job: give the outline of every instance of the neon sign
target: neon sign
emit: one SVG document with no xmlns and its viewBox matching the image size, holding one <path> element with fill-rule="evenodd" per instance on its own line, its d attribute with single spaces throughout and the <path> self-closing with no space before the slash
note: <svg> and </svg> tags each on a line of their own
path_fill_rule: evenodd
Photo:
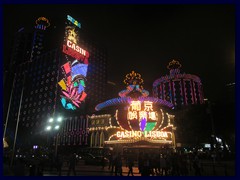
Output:
<svg viewBox="0 0 240 180">
<path fill-rule="evenodd" d="M 148 131 L 150 132 L 144 131 L 145 132 L 139 131 L 117 131 L 116 136 L 119 138 L 137 138 L 135 137 L 140 138 L 140 137 L 155 138 L 168 138 L 168 134 L 171 132 L 155 131 Z"/>
<path fill-rule="evenodd" d="M 86 99 L 87 95 L 85 91 L 86 83 L 85 85 L 88 67 L 88 63 L 89 53 L 78 45 L 79 41 L 79 36 L 78 32 L 74 26 L 67 25 L 65 28 L 65 34 L 63 48 L 63 53 L 67 54 L 65 55 L 67 62 L 61 66 L 62 70 L 62 74 L 65 76 L 58 83 L 61 88 L 62 93 L 61 98 L 61 102 L 64 108 L 67 109 L 75 110 L 80 107 L 81 103 Z M 68 20 L 80 28 L 80 23 L 78 23 L 75 19 L 68 15 L 67 18 Z M 71 56 L 73 58 L 69 58 L 67 55 Z"/>
<path fill-rule="evenodd" d="M 67 19 L 75 25 L 80 28 L 81 28 L 81 24 L 79 22 L 69 15 L 67 15 Z"/>
<path fill-rule="evenodd" d="M 69 47 L 76 51 L 77 52 L 78 52 L 83 55 L 86 56 L 86 50 L 85 50 L 81 48 L 80 47 L 69 40 L 67 40 L 67 47 Z"/>
<path fill-rule="evenodd" d="M 144 101 L 143 104 L 144 104 L 144 108 L 142 111 L 141 105 L 141 101 L 132 101 L 128 110 L 127 117 L 127 119 L 131 121 L 132 120 L 139 120 L 139 126 L 141 131 L 144 131 L 146 127 L 148 119 L 153 121 L 157 121 L 157 112 L 153 111 L 153 106 L 152 102 L 148 101 Z"/>
<path fill-rule="evenodd" d="M 128 110 L 128 118 L 129 120 L 138 119 L 146 118 L 151 119 L 156 121 L 157 119 L 157 114 L 154 110 L 153 112 L 153 106 L 152 102 L 148 101 L 144 101 L 144 109 L 145 110 L 141 111 L 141 102 L 139 101 L 132 101 Z"/>
<path fill-rule="evenodd" d="M 63 53 L 64 53 L 78 60 L 83 60 L 84 65 L 85 64 L 88 64 L 88 61 L 89 55 L 88 51 L 85 50 L 80 47 L 76 44 L 72 42 L 69 40 L 67 40 L 66 45 L 64 43 L 63 48 Z"/>
<path fill-rule="evenodd" d="M 62 89 L 61 103 L 65 109 L 70 109 L 75 110 L 85 99 L 87 95 L 84 90 L 85 90 L 85 78 L 87 74 L 87 69 L 88 65 L 80 63 L 76 60 L 72 63 L 68 62 L 63 65 L 62 68 L 64 75 L 65 73 L 65 78 L 58 82 L 59 85 Z"/>
</svg>

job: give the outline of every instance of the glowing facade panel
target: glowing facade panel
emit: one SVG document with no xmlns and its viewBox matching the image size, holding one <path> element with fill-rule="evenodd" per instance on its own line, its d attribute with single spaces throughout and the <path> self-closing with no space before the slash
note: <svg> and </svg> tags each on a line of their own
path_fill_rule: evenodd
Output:
<svg viewBox="0 0 240 180">
<path fill-rule="evenodd" d="M 173 104 L 177 107 L 179 107 L 184 105 L 199 104 L 203 104 L 204 102 L 203 98 L 204 99 L 201 80 L 198 76 L 189 74 L 181 73 L 180 70 L 181 64 L 177 61 L 174 60 L 169 63 L 168 67 L 170 70 L 170 74 L 165 76 L 163 76 L 155 81 L 154 80 L 153 87 L 153 93 L 154 97 L 157 97 L 165 100 L 172 103 Z"/>
<path fill-rule="evenodd" d="M 65 109 L 68 109 L 75 110 L 80 107 L 81 103 L 86 99 L 87 95 L 85 91 L 86 86 L 85 83 L 87 74 L 89 53 L 78 45 L 79 41 L 79 34 L 77 29 L 73 26 L 67 25 L 65 28 L 65 34 L 63 48 L 63 52 L 64 54 L 63 58 L 66 59 L 66 63 L 62 65 L 62 71 L 63 77 L 58 83 L 61 88 L 62 93 L 61 97 L 61 101 L 62 105 Z M 74 19 L 72 17 L 68 15 L 67 17 L 70 22 L 71 22 L 78 27 L 80 27 L 80 23 L 79 23 Z"/>
<path fill-rule="evenodd" d="M 111 99 L 97 105 L 95 108 L 98 111 L 104 108 L 111 106 L 117 106 L 115 117 L 118 125 L 117 130 L 119 131 L 115 132 L 111 131 L 111 133 L 109 136 L 108 141 L 105 141 L 106 144 L 125 143 L 131 143 L 139 141 L 147 141 L 153 143 L 173 143 L 172 136 L 172 129 L 165 128 L 172 125 L 170 120 L 166 121 L 164 120 L 166 115 L 162 109 L 158 109 L 159 105 L 164 106 L 169 108 L 173 108 L 173 104 L 167 101 L 160 99 L 152 97 L 147 97 L 149 93 L 142 88 L 143 81 L 140 74 L 133 71 L 127 75 L 124 82 L 128 87 L 124 90 L 119 92 L 120 98 Z M 112 129 L 114 127 L 108 127 Z"/>
</svg>

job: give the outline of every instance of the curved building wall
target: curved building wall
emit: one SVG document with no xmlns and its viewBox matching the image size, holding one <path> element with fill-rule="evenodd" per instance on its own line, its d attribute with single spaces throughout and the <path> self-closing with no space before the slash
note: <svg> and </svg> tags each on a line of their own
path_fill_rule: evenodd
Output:
<svg viewBox="0 0 240 180">
<path fill-rule="evenodd" d="M 160 78 L 154 81 L 153 86 L 153 96 L 170 102 L 176 107 L 185 106 L 183 105 L 199 104 L 203 104 L 204 102 L 203 88 L 202 85 L 200 78 L 198 76 L 189 74 L 182 73 L 181 74 L 179 69 L 171 69 L 170 71 L 170 75 L 163 76 Z"/>
</svg>

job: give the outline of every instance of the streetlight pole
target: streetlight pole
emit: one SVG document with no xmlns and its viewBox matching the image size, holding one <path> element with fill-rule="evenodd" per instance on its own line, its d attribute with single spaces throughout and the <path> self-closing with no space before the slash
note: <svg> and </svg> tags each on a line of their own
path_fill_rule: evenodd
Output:
<svg viewBox="0 0 240 180">
<path fill-rule="evenodd" d="M 58 117 L 57 119 L 53 118 L 50 118 L 48 122 L 49 123 L 47 127 L 46 128 L 47 131 L 51 131 L 53 128 L 53 130 L 57 130 L 58 131 L 56 136 L 55 149 L 55 156 L 57 156 L 58 147 L 59 139 L 59 134 L 60 124 L 62 121 L 62 117 Z"/>
<path fill-rule="evenodd" d="M 212 112 L 212 104 L 208 99 L 204 99 L 207 103 L 207 109 L 206 110 L 207 114 L 209 114 L 211 122 L 211 140 L 212 142 L 211 141 L 212 149 L 211 147 L 212 151 L 214 148 L 215 134 L 214 120 Z"/>
<path fill-rule="evenodd" d="M 3 139 L 5 139 L 7 127 L 8 125 L 9 114 L 11 105 L 12 97 L 15 84 L 16 75 L 14 72 L 14 78 L 12 87 L 11 92 L 10 98 L 8 106 L 8 110 L 6 119 L 5 124 L 3 136 Z"/>
<path fill-rule="evenodd" d="M 18 114 L 16 126 L 15 131 L 14 141 L 13 148 L 11 163 L 11 167 L 12 166 L 14 158 L 15 150 L 16 141 L 18 132 L 18 128 L 20 117 L 21 108 L 23 95 L 24 90 L 25 78 L 25 74 L 24 72 L 23 83 L 23 87 L 21 93 L 20 103 L 19 105 Z"/>
<path fill-rule="evenodd" d="M 58 146 L 59 136 L 59 132 L 57 132 L 56 138 L 55 151 L 55 157 L 57 157 L 57 152 L 58 154 L 57 150 L 58 152 Z"/>
</svg>

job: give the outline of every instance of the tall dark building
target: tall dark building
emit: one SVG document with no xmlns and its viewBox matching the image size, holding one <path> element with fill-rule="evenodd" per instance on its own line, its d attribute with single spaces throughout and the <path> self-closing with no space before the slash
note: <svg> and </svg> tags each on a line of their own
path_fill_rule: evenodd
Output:
<svg viewBox="0 0 240 180">
<path fill-rule="evenodd" d="M 95 110 L 95 106 L 99 103 L 105 100 L 106 100 L 107 89 L 107 53 L 105 49 L 97 47 L 93 42 L 88 41 L 87 43 L 86 41 L 86 49 L 88 49 L 90 54 L 87 78 L 87 82 L 86 91 L 88 95 L 88 97 L 86 100 L 87 105 L 88 109 L 88 113 L 93 113 Z"/>
<path fill-rule="evenodd" d="M 9 64 L 11 68 L 15 66 L 25 62 L 26 61 L 30 59 L 31 50 L 32 44 L 32 40 L 33 38 L 31 30 L 30 30 L 26 28 L 22 27 L 15 33 L 14 37 L 14 41 L 12 45 L 10 61 L 10 64 Z"/>
<path fill-rule="evenodd" d="M 44 39 L 45 31 L 50 25 L 50 23 L 48 19 L 44 17 L 39 17 L 36 21 L 35 30 L 34 32 L 32 45 L 31 49 L 31 55 L 30 60 L 32 60 L 36 57 L 39 57 L 43 51 L 44 49 L 44 41 L 46 41 L 45 37 Z"/>
<path fill-rule="evenodd" d="M 3 116 L 4 120 L 6 119 L 10 97 L 11 91 L 8 89 L 12 89 L 14 78 L 14 74 L 17 70 L 17 66 L 22 63 L 26 60 L 29 60 L 30 56 L 32 40 L 32 33 L 30 32 L 25 28 L 20 28 L 15 34 L 11 45 L 12 45 L 10 50 L 9 53 L 10 54 L 9 59 L 4 60 L 4 72 L 3 76 L 4 96 L 3 95 L 4 112 Z"/>
<path fill-rule="evenodd" d="M 23 60 L 13 65 L 17 69 L 13 85 L 9 113 L 5 112 L 8 116 L 5 126 L 7 123 L 6 137 L 11 147 L 18 121 L 17 145 L 22 145 L 45 144 L 48 134 L 55 138 L 48 138 L 48 143 L 56 143 L 56 134 L 46 130 L 50 118 L 62 117 L 63 121 L 59 130 L 59 138 L 58 143 L 62 145 L 88 145 L 88 123 L 87 114 L 93 112 L 96 105 L 105 99 L 107 78 L 107 58 L 106 51 L 88 38 L 83 35 L 76 41 L 66 38 L 70 26 L 74 29 L 79 27 L 73 27 L 73 17 L 67 16 L 68 20 L 65 26 L 65 33 L 63 28 L 57 30 L 64 32 L 61 38 L 64 39 L 61 44 L 57 44 L 57 47 L 52 47 L 49 51 L 44 50 L 44 41 L 46 44 L 48 40 L 45 36 L 45 30 L 50 24 L 48 20 L 42 17 L 37 19 L 35 28 L 33 32 L 32 38 L 27 39 L 26 43 L 22 37 L 21 44 L 28 44 L 28 46 L 19 46 L 20 49 L 14 49 L 24 55 Z M 90 53 L 88 59 L 85 58 L 86 53 Z M 85 54 L 79 58 L 77 53 Z M 64 53 L 64 45 L 67 47 Z"/>
</svg>

